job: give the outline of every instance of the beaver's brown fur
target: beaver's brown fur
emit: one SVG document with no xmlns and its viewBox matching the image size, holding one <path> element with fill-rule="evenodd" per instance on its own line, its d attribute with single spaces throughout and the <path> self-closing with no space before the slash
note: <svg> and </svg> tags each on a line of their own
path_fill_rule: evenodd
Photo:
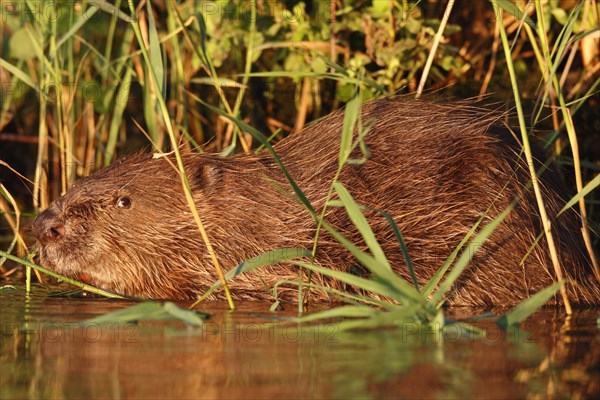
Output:
<svg viewBox="0 0 600 400">
<path fill-rule="evenodd" d="M 401 230 L 421 285 L 428 280 L 487 209 L 487 222 L 508 206 L 529 182 L 528 168 L 520 156 L 520 147 L 509 131 L 497 122 L 498 117 L 464 104 L 434 104 L 420 101 L 378 100 L 362 106 L 362 121 L 369 129 L 366 139 L 371 158 L 364 164 L 345 165 L 340 179 L 360 204 L 390 213 Z M 41 243 L 41 263 L 65 275 L 75 277 L 114 292 L 137 297 L 191 299 L 203 294 L 217 279 L 211 260 L 186 202 L 178 173 L 164 158 L 153 159 L 151 155 L 132 156 L 77 182 L 72 189 L 50 206 L 34 221 L 33 230 Z M 184 159 L 196 205 L 221 264 L 227 271 L 245 260 L 269 250 L 288 247 L 311 248 L 316 226 L 306 209 L 293 197 L 289 185 L 269 152 L 225 158 L 204 154 L 184 154 Z M 450 294 L 449 303 L 460 305 L 508 305 L 516 303 L 554 282 L 545 238 L 522 261 L 542 229 L 532 189 L 528 192 L 476 255 Z M 318 212 L 321 208 L 338 165 L 339 140 L 343 122 L 343 112 L 336 112 L 281 142 L 275 148 L 286 167 Z M 600 292 L 587 260 L 581 238 L 578 217 L 570 211 L 551 223 L 573 302 L 599 303 Z M 246 273 L 230 282 L 233 296 L 240 299 L 271 299 L 269 288 L 280 279 L 299 279 L 296 267 L 277 265 Z M 375 212 L 365 212 L 394 270 L 408 278 L 401 250 L 387 221 Z M 322 234 L 316 262 L 334 269 L 357 270 L 356 261 L 330 235 Z M 566 201 L 556 172 L 546 170 L 541 179 L 548 214 L 554 218 Z M 342 208 L 328 207 L 327 219 L 355 243 L 363 243 Z M 313 282 L 348 291 L 353 290 L 338 281 L 313 275 Z M 278 292 L 285 298 L 296 299 L 296 287 Z"/>
</svg>

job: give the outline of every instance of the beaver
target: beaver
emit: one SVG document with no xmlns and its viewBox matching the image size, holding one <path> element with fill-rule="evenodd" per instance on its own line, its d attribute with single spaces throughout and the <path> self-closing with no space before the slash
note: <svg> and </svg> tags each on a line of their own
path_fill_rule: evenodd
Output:
<svg viewBox="0 0 600 400">
<path fill-rule="evenodd" d="M 382 99 L 361 105 L 368 161 L 345 165 L 338 179 L 350 191 L 358 204 L 366 206 L 364 213 L 395 271 L 410 280 L 402 252 L 389 223 L 379 211 L 390 214 L 402 233 L 420 285 L 426 283 L 482 215 L 489 222 L 518 197 L 518 204 L 478 251 L 450 293 L 448 303 L 456 305 L 513 305 L 553 283 L 553 268 L 544 238 L 532 248 L 542 227 L 526 163 L 517 139 L 496 114 L 467 103 L 438 103 L 400 99 Z M 73 187 L 38 216 L 31 229 L 41 244 L 40 263 L 60 273 L 122 295 L 161 299 L 193 299 L 203 294 L 218 278 L 185 198 L 179 174 L 167 158 L 138 153 L 77 181 Z M 269 250 L 293 247 L 311 249 L 318 225 L 298 199 L 271 153 L 266 151 L 223 158 L 213 154 L 184 152 L 183 160 L 194 200 L 216 254 L 225 270 Z M 318 213 L 322 210 L 337 169 L 344 112 L 339 110 L 278 142 L 274 147 L 283 164 Z M 557 170 L 546 170 L 540 178 L 546 207 L 552 220 L 553 231 L 572 302 L 587 304 L 599 303 L 600 291 L 592 273 L 580 233 L 580 222 L 574 210 L 555 218 L 568 197 Z M 298 269 L 289 265 L 274 265 L 247 272 L 229 282 L 233 297 L 244 300 L 272 300 L 272 287 L 279 280 L 298 280 Z M 369 275 L 334 237 L 322 232 L 314 262 L 330 268 Z M 328 206 L 325 219 L 354 243 L 365 244 L 342 207 Z M 334 279 L 313 274 L 311 282 L 350 292 L 357 291 Z M 279 298 L 297 300 L 297 287 L 279 288 Z M 316 290 L 311 295 L 320 300 L 328 295 Z M 536 150 L 535 158 L 545 160 L 544 153 Z M 356 158 L 364 156 L 357 147 Z"/>
</svg>

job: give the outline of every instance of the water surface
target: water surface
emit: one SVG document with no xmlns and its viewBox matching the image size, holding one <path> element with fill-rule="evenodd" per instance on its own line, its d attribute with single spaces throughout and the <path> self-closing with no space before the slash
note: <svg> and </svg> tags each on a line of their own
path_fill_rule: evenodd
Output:
<svg viewBox="0 0 600 400">
<path fill-rule="evenodd" d="M 205 304 L 201 309 L 214 313 L 202 328 L 192 328 L 180 322 L 166 321 L 80 326 L 67 325 L 63 323 L 81 321 L 134 304 L 126 301 L 46 297 L 35 291 L 28 300 L 20 290 L 1 292 L 0 399 L 71 398 L 157 399 L 162 398 L 459 398 L 511 399 L 516 398 L 600 398 L 600 336 L 596 323 L 600 310 L 578 310 L 572 318 L 565 318 L 561 309 L 549 308 L 537 313 L 523 324 L 521 329 L 504 334 L 491 323 L 479 323 L 487 332 L 487 338 L 467 340 L 449 332 L 444 336 L 421 332 L 409 325 L 403 329 L 341 333 L 333 323 L 302 330 L 285 319 L 294 312 L 269 313 L 267 304 L 240 304 L 235 312 L 228 312 L 225 304 Z M 447 311 L 457 317 L 477 315 L 481 310 L 455 309 Z"/>
</svg>

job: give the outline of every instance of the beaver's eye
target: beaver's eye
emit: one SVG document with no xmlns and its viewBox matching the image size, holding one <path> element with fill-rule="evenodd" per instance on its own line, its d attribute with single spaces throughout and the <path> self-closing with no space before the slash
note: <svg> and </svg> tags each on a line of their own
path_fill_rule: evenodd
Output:
<svg viewBox="0 0 600 400">
<path fill-rule="evenodd" d="M 123 208 L 125 209 L 130 207 L 132 203 L 131 199 L 129 197 L 123 196 L 125 197 L 120 197 L 117 201 L 117 205 L 119 208 Z"/>
</svg>

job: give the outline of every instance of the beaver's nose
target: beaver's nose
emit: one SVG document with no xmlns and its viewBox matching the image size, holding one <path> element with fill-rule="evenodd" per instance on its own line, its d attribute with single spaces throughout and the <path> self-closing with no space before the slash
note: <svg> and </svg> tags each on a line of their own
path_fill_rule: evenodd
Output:
<svg viewBox="0 0 600 400">
<path fill-rule="evenodd" d="M 59 241 L 65 236 L 65 226 L 60 220 L 56 212 L 52 209 L 48 208 L 41 213 L 34 221 L 32 227 L 32 234 L 43 244 Z"/>
</svg>

